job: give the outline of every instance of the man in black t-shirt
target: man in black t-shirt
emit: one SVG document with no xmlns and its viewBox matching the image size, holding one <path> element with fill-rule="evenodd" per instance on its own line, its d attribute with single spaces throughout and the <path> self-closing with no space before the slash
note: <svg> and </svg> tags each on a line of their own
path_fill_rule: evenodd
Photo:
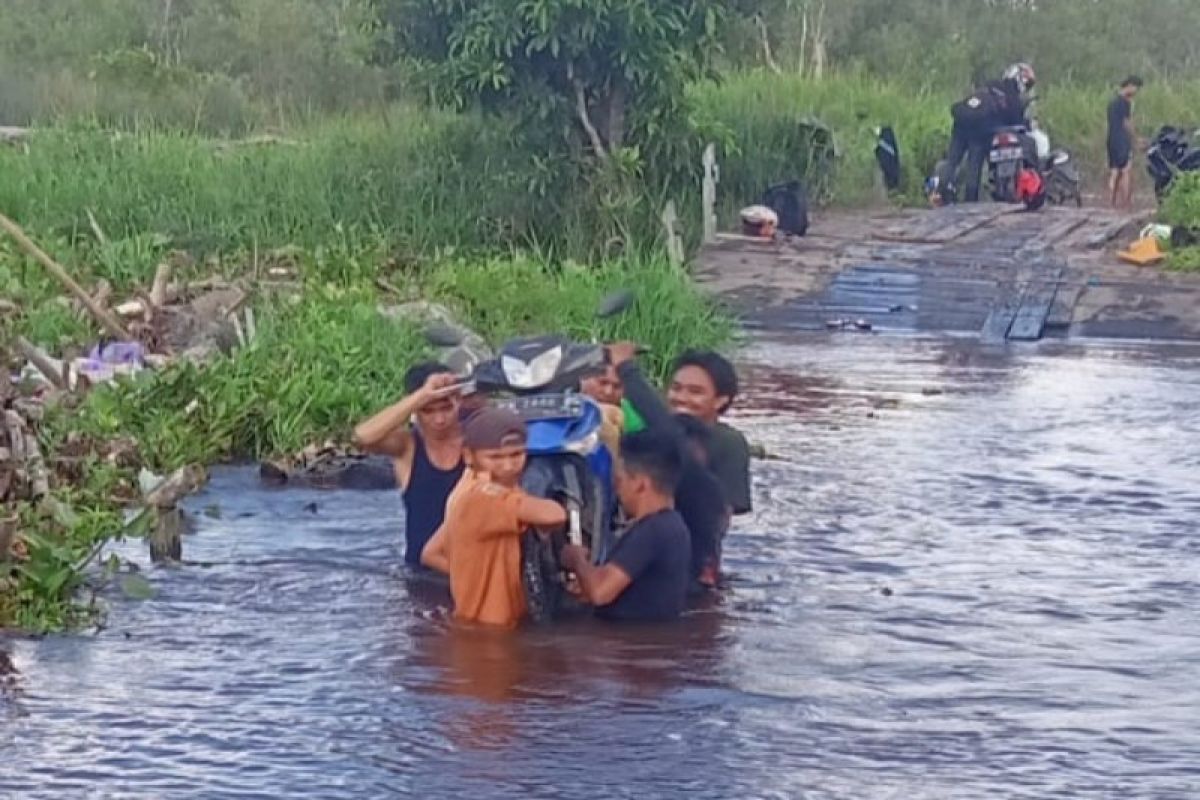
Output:
<svg viewBox="0 0 1200 800">
<path fill-rule="evenodd" d="M 642 373 L 634 358 L 638 346 L 630 342 L 618 342 L 608 346 L 609 358 L 625 386 L 626 397 L 642 418 L 647 429 L 666 435 L 675 440 L 683 453 L 682 469 L 674 494 L 674 506 L 682 517 L 691 537 L 692 578 L 698 582 L 696 588 L 715 588 L 719 578 L 721 544 L 729 524 L 729 505 L 720 481 L 708 466 L 712 437 L 715 431 L 693 414 L 673 414 Z"/>
<path fill-rule="evenodd" d="M 1129 76 L 1120 86 L 1117 94 L 1109 104 L 1107 111 L 1107 148 L 1110 173 L 1109 187 L 1112 207 L 1132 210 L 1132 155 L 1136 137 L 1132 122 L 1132 112 L 1133 100 L 1144 83 L 1138 76 Z"/>
<path fill-rule="evenodd" d="M 947 199 L 955 193 L 957 173 L 964 157 L 968 160 L 964 201 L 975 202 L 979 200 L 982 171 L 990 148 L 993 135 L 998 128 L 1024 124 L 1025 109 L 1036 81 L 1033 70 L 1028 64 L 1020 63 L 1009 66 L 1001 80 L 985 83 L 968 96 L 951 107 L 952 125 L 951 139 L 939 181 L 942 198 Z"/>
<path fill-rule="evenodd" d="M 683 455 L 677 438 L 661 431 L 648 430 L 622 436 L 615 478 L 616 491 L 623 507 L 633 523 L 618 541 L 606 564 L 592 566 L 587 549 L 567 544 L 562 553 L 562 565 L 577 575 L 579 596 L 595 607 L 597 616 L 614 621 L 664 621 L 677 618 L 685 609 L 691 570 L 691 552 L 689 532 L 680 514 L 674 510 L 674 495 L 683 467 Z"/>
</svg>

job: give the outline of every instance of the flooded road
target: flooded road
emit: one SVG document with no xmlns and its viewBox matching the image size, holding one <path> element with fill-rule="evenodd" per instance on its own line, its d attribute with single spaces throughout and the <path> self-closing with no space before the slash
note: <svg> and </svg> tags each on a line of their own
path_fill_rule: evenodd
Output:
<svg viewBox="0 0 1200 800">
<path fill-rule="evenodd" d="M 745 354 L 747 395 L 737 422 L 771 457 L 755 463 L 755 515 L 739 520 L 725 548 L 731 585 L 716 604 L 671 627 L 625 629 L 584 622 L 510 635 L 463 633 L 446 624 L 443 589 L 399 571 L 399 499 L 392 493 L 260 491 L 244 469 L 222 472 L 193 504 L 200 530 L 184 542 L 190 566 L 147 570 L 158 594 L 145 602 L 113 598 L 108 628 L 98 635 L 0 641 L 20 674 L 0 677 L 0 797 L 245 798 L 485 797 L 490 798 L 1186 798 L 1200 789 L 1200 351 L 1063 346 L 989 352 L 970 342 L 845 336 L 756 345 Z"/>
</svg>

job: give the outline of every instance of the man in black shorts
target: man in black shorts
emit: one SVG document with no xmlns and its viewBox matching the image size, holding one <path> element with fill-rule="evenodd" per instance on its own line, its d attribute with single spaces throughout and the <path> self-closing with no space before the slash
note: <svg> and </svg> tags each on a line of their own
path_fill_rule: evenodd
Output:
<svg viewBox="0 0 1200 800">
<path fill-rule="evenodd" d="M 1141 78 L 1131 75 L 1121 83 L 1117 94 L 1110 103 L 1107 110 L 1107 147 L 1110 176 L 1109 184 L 1112 208 L 1132 210 L 1132 155 L 1136 138 L 1132 120 L 1133 100 L 1143 84 Z"/>
</svg>

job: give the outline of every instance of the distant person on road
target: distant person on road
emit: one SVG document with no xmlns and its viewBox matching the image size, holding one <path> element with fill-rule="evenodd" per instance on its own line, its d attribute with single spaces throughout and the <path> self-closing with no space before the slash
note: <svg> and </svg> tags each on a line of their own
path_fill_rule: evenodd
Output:
<svg viewBox="0 0 1200 800">
<path fill-rule="evenodd" d="M 397 483 L 401 490 L 405 511 L 405 562 L 412 567 L 420 566 L 421 551 L 443 521 L 447 499 L 464 472 L 462 428 L 459 415 L 461 398 L 452 388 L 459 380 L 445 365 L 429 362 L 411 367 L 404 377 L 405 396 L 395 404 L 379 412 L 354 428 L 354 444 L 366 451 L 392 457 Z"/>
<path fill-rule="evenodd" d="M 1117 94 L 1107 106 L 1107 149 L 1110 172 L 1110 202 L 1113 209 L 1132 210 L 1133 204 L 1132 159 L 1134 146 L 1137 140 L 1132 117 L 1133 101 L 1143 84 L 1142 78 L 1132 74 L 1121 83 Z"/>
<path fill-rule="evenodd" d="M 939 177 L 940 192 L 944 200 L 956 195 L 957 174 L 963 159 L 967 157 L 967 174 L 964 201 L 978 203 L 983 170 L 995 131 L 999 128 L 1024 124 L 1025 109 L 1037 79 L 1030 64 L 1020 63 L 1011 66 L 1006 70 L 1001 80 L 987 83 L 951 107 L 952 125 L 951 140 L 944 164 L 944 172 Z"/>
</svg>

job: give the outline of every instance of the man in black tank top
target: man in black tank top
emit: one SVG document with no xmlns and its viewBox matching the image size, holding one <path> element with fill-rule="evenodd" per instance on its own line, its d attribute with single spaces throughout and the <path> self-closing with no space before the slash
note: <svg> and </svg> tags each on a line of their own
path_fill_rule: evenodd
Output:
<svg viewBox="0 0 1200 800">
<path fill-rule="evenodd" d="M 354 443 L 363 450 L 392 457 L 405 508 L 405 562 L 419 567 L 421 551 L 443 521 L 447 498 L 463 473 L 462 434 L 459 413 L 462 398 L 455 391 L 447 391 L 459 381 L 447 366 L 435 363 L 424 363 L 413 367 L 405 375 L 405 397 L 358 425 L 354 432 Z"/>
</svg>

